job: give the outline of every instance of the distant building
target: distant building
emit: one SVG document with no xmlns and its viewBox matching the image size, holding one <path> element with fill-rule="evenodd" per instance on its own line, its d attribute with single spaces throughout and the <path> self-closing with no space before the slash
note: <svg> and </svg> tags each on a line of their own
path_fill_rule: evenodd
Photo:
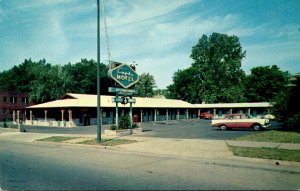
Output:
<svg viewBox="0 0 300 191">
<path fill-rule="evenodd" d="M 25 108 L 33 104 L 31 103 L 29 103 L 29 97 L 28 93 L 20 93 L 8 91 L 4 91 L 0 92 L 0 121 L 16 121 L 15 117 L 19 116 L 19 120 L 20 120 L 24 121 L 25 119 L 26 113 Z"/>
</svg>

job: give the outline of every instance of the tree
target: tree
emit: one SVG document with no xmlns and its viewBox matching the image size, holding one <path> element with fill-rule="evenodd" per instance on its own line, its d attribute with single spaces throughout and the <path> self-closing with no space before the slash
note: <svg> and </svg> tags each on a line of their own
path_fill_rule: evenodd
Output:
<svg viewBox="0 0 300 191">
<path fill-rule="evenodd" d="M 275 102 L 273 106 L 274 108 L 274 112 L 278 119 L 283 122 L 285 129 L 290 130 L 300 130 L 300 98 L 299 100 L 300 94 L 300 73 L 298 73 L 291 78 L 290 79 L 290 84 L 289 84 L 282 89 L 282 91 L 277 94 L 275 98 Z"/>
<path fill-rule="evenodd" d="M 192 67 L 189 68 L 184 70 L 179 70 L 173 74 L 173 84 L 167 87 L 168 91 L 168 93 L 167 97 L 170 98 L 177 99 L 181 99 L 187 101 L 191 103 L 199 103 L 201 100 L 196 89 L 194 88 L 198 85 L 196 79 L 198 74 L 196 68 Z"/>
<path fill-rule="evenodd" d="M 216 33 L 212 33 L 209 37 L 205 35 L 201 37 L 196 45 L 192 47 L 191 57 L 194 61 L 190 68 L 175 73 L 173 77 L 173 84 L 167 87 L 171 97 L 188 101 L 192 103 L 200 103 L 204 101 L 207 103 L 242 102 L 246 100 L 243 95 L 243 87 L 242 82 L 245 77 L 245 73 L 241 68 L 241 62 L 246 53 L 243 51 L 240 43 L 238 37 L 234 36 L 229 36 L 225 34 Z"/>
<path fill-rule="evenodd" d="M 49 67 L 50 65 L 51 64 L 46 64 L 46 60 L 44 59 L 41 60 L 37 62 L 34 62 L 30 59 L 25 59 L 23 63 L 8 70 L 0 73 L 0 90 L 5 91 L 25 92 L 29 93 L 30 92 L 31 82 L 36 79 L 39 74 L 39 69 L 45 67 Z"/>
<path fill-rule="evenodd" d="M 65 71 L 64 71 L 62 67 L 58 65 L 52 66 L 50 64 L 50 66 L 38 69 L 39 74 L 35 80 L 31 82 L 31 91 L 29 95 L 31 100 L 33 100 L 36 102 L 44 102 L 57 99 L 64 95 L 67 92 L 71 92 L 72 86 L 73 88 L 73 83 L 74 83 L 70 75 Z"/>
<path fill-rule="evenodd" d="M 135 87 L 138 93 L 137 92 L 137 96 L 144 97 L 153 97 L 154 93 L 154 90 L 153 90 L 156 86 L 155 81 L 153 76 L 148 73 L 143 73 L 143 74 L 139 76 L 139 80 L 136 84 Z"/>
<path fill-rule="evenodd" d="M 288 82 L 289 74 L 288 72 L 283 72 L 275 65 L 272 66 L 262 66 L 256 67 L 251 69 L 251 74 L 247 76 L 244 82 L 245 88 L 248 91 L 245 91 L 245 96 L 249 102 L 269 102 L 274 101 L 275 96 L 283 89 L 284 89 Z"/>
<path fill-rule="evenodd" d="M 76 93 L 97 94 L 97 88 L 96 84 L 97 80 L 97 64 L 98 63 L 93 60 L 81 59 L 81 61 L 77 63 L 73 64 L 69 63 L 62 68 L 72 77 L 74 83 L 71 89 L 72 93 Z M 107 77 L 107 73 L 108 69 L 104 64 L 100 63 L 100 80 L 101 94 L 104 95 L 108 94 L 108 88 L 111 84 L 110 85 L 110 81 Z"/>
</svg>

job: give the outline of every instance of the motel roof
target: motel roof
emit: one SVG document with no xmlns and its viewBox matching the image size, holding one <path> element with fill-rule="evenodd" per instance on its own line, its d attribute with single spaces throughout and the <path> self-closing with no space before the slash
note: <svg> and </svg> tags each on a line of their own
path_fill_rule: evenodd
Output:
<svg viewBox="0 0 300 191">
<path fill-rule="evenodd" d="M 97 107 L 97 95 L 66 93 L 61 99 L 40 104 L 31 106 L 26 108 L 60 108 L 83 107 Z M 133 108 L 194 108 L 194 105 L 184 101 L 180 100 L 169 99 L 157 98 L 149 98 L 133 97 L 136 99 L 136 103 L 133 103 Z M 101 107 L 115 107 L 116 103 L 112 102 L 113 96 L 101 95 Z M 125 107 L 125 108 L 129 107 L 129 104 L 124 105 L 120 103 L 117 105 L 120 107 Z"/>
<path fill-rule="evenodd" d="M 272 104 L 268 102 L 244 103 L 230 103 L 208 104 L 191 104 L 185 101 L 172 99 L 156 98 L 151 98 L 133 97 L 136 99 L 136 103 L 133 103 L 133 108 L 175 108 L 173 109 L 188 108 L 200 109 L 211 108 L 265 108 L 272 107 Z M 79 94 L 67 93 L 58 100 L 48 102 L 27 107 L 28 109 L 55 108 L 66 108 L 83 107 L 87 108 L 88 107 L 97 107 L 97 95 L 83 94 Z M 116 105 L 112 100 L 114 96 L 101 95 L 101 107 L 108 108 L 114 108 Z M 122 108 L 129 108 L 129 104 L 124 105 L 120 103 L 117 105 Z"/>
</svg>

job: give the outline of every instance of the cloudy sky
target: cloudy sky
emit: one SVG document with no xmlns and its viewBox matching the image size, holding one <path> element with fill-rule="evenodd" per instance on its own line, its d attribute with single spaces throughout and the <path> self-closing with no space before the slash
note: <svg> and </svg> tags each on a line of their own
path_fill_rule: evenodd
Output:
<svg viewBox="0 0 300 191">
<path fill-rule="evenodd" d="M 243 48 L 247 52 L 242 64 L 243 70 L 249 75 L 250 69 L 256 66 L 278 65 L 282 70 L 286 70 L 292 73 L 300 72 L 300 0 L 106 0 L 105 3 L 110 51 L 113 60 L 130 64 L 134 62 L 138 64 L 137 69 L 139 74 L 148 72 L 153 75 L 159 88 L 164 88 L 172 83 L 173 73 L 179 69 L 185 69 L 193 62 L 190 58 L 192 48 L 203 34 L 209 35 L 213 32 L 225 33 L 238 36 Z M 97 5 L 96 0 L 0 0 L 0 71 L 7 70 L 14 66 L 22 63 L 26 57 L 36 61 L 44 58 L 51 63 L 56 64 L 77 63 L 81 58 L 96 59 L 96 39 Z M 105 62 L 108 58 L 103 19 L 101 15 L 100 33 L 101 53 L 101 61 Z"/>
</svg>

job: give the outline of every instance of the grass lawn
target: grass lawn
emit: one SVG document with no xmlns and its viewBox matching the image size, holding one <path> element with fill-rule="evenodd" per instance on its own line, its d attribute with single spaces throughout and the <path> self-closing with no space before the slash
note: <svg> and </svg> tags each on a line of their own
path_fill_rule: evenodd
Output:
<svg viewBox="0 0 300 191">
<path fill-rule="evenodd" d="M 78 137 L 72 137 L 58 136 L 53 136 L 51 137 L 50 137 L 42 139 L 39 139 L 36 141 L 54 142 L 61 142 L 73 139 L 80 138 Z"/>
<path fill-rule="evenodd" d="M 245 157 L 257 158 L 272 159 L 278 160 L 293 161 L 300 162 L 300 150 L 290 150 L 280 149 L 264 148 L 260 148 L 240 147 L 230 147 L 230 149 L 233 153 L 235 155 Z"/>
<path fill-rule="evenodd" d="M 239 137 L 233 140 L 241 140 L 251 141 L 270 142 L 289 143 L 296 143 L 300 144 L 300 133 L 296 132 L 289 132 L 272 130 L 268 131 L 258 132 L 256 133 L 244 136 Z"/>
<path fill-rule="evenodd" d="M 102 138 L 101 143 L 98 143 L 97 141 L 97 139 L 93 139 L 95 140 L 89 140 L 77 143 L 80 144 L 96 145 L 109 146 L 115 146 L 123 144 L 128 144 L 138 142 L 135 140 L 119 139 L 103 139 Z"/>
<path fill-rule="evenodd" d="M 239 147 L 235 147 L 231 146 L 230 148 L 234 155 L 245 157 L 259 158 L 270 159 L 280 160 L 293 161 L 300 162 L 300 150 L 291 150 L 272 148 L 259 148 Z M 300 133 L 296 132 L 288 132 L 272 130 L 271 131 L 267 131 L 259 132 L 249 135 L 239 137 L 233 140 L 246 141 L 270 142 L 287 143 L 295 143 L 300 144 Z"/>
</svg>

